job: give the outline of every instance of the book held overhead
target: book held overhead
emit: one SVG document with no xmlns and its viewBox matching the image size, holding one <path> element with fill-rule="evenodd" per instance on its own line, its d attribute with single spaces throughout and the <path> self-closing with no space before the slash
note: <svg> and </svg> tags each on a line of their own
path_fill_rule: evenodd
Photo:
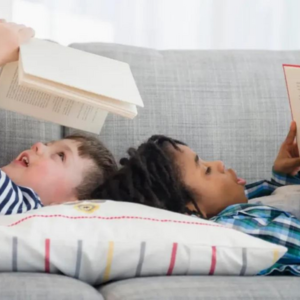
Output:
<svg viewBox="0 0 300 300">
<path fill-rule="evenodd" d="M 129 118 L 134 118 L 137 114 L 137 106 L 143 107 L 143 102 L 128 64 L 108 58 L 67 47 L 52 42 L 36 39 L 32 39 L 29 43 L 22 45 L 20 49 L 19 61 L 7 64 L 2 69 L 0 75 L 0 108 L 13 111 L 66 126 L 95 133 L 100 132 L 108 113 L 113 113 Z"/>
</svg>

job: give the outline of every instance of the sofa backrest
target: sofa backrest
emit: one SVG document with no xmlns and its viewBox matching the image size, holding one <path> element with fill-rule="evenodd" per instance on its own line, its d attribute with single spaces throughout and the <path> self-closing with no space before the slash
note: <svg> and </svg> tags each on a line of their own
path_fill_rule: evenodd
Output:
<svg viewBox="0 0 300 300">
<path fill-rule="evenodd" d="M 145 105 L 144 109 L 139 109 L 139 114 L 133 121 L 114 115 L 109 115 L 102 131 L 100 137 L 118 158 L 124 156 L 127 148 L 138 145 L 153 134 L 165 134 L 188 143 L 204 160 L 222 159 L 226 166 L 234 168 L 240 176 L 250 181 L 270 178 L 271 167 L 280 145 L 286 136 L 291 118 L 282 65 L 283 63 L 294 64 L 300 64 L 300 51 L 163 51 L 121 45 L 100 43 L 91 43 L 87 44 L 73 44 L 72 47 L 129 63 Z"/>
<path fill-rule="evenodd" d="M 270 171 L 279 147 L 287 133 L 291 117 L 282 66 L 283 63 L 300 64 L 300 51 L 194 51 L 160 51 L 121 45 L 101 43 L 89 43 L 85 44 L 73 44 L 72 47 L 129 63 L 145 105 L 143 109 L 139 108 L 139 114 L 133 121 L 110 114 L 99 137 L 112 151 L 118 159 L 126 154 L 126 150 L 132 146 L 137 146 L 153 134 L 164 134 L 185 141 L 205 160 L 222 159 L 227 167 L 233 167 L 240 176 L 252 181 L 270 177 Z M 0 115 L 0 166 L 5 164 L 15 157 L 18 153 L 37 141 L 44 141 L 58 139 L 71 131 L 60 126 L 1 110 Z M 86 76 L 92 76 L 92 72 Z"/>
</svg>

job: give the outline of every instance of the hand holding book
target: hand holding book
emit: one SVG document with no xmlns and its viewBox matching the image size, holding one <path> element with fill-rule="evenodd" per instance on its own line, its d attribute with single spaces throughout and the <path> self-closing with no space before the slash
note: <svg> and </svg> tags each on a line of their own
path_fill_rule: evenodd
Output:
<svg viewBox="0 0 300 300">
<path fill-rule="evenodd" d="M 298 147 L 296 141 L 295 143 L 296 134 L 297 130 L 295 121 L 292 121 L 290 127 L 289 132 L 286 138 L 282 144 L 280 148 L 279 152 L 274 162 L 273 166 L 273 170 L 278 173 L 283 174 L 291 175 L 293 176 L 297 174 L 300 170 L 300 160 Z"/>
<path fill-rule="evenodd" d="M 20 45 L 26 42 L 32 38 L 35 33 L 33 29 L 19 24 L 13 23 L 9 23 L 4 20 L 0 20 L 0 66 L 4 65 L 4 64 L 18 60 L 19 49 Z"/>
</svg>

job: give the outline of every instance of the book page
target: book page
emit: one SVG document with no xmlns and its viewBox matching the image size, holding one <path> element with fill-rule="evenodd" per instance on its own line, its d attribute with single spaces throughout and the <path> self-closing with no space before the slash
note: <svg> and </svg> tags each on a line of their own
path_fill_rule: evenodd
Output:
<svg viewBox="0 0 300 300">
<path fill-rule="evenodd" d="M 300 151 L 300 66 L 297 66 L 283 65 L 284 69 L 285 76 L 288 93 L 289 99 L 292 115 L 293 120 L 296 121 L 297 127 L 297 135 L 296 139 L 297 139 L 298 148 Z"/>
<path fill-rule="evenodd" d="M 56 96 L 27 87 L 18 86 L 18 63 L 14 62 L 4 66 L 0 75 L 0 108 L 9 110 L 48 121 L 56 123 L 61 125 L 70 127 L 99 134 L 108 112 L 102 110 L 95 106 L 88 104 L 81 103 L 68 99 Z"/>
<path fill-rule="evenodd" d="M 31 76 L 55 83 L 70 88 L 74 88 L 78 90 L 112 99 L 117 100 L 121 106 L 126 103 L 143 107 L 143 103 L 129 65 L 127 63 L 115 60 L 69 47 L 66 47 L 59 44 L 34 38 L 20 46 L 20 59 L 22 61 L 24 72 L 27 76 Z M 130 110 L 132 106 L 123 107 Z M 107 105 L 111 104 L 108 101 Z"/>
<path fill-rule="evenodd" d="M 39 78 L 26 75 L 21 76 L 22 72 L 20 72 L 20 63 L 19 65 L 19 85 L 35 89 L 39 89 L 41 91 L 65 98 L 99 107 L 99 109 L 110 112 L 115 113 L 128 118 L 134 118 L 137 114 L 137 109 L 135 105 L 120 102 L 113 99 L 109 99 L 105 97 L 88 93 L 71 88 L 66 87 L 62 85 L 51 83 L 53 82 L 43 80 Z"/>
</svg>

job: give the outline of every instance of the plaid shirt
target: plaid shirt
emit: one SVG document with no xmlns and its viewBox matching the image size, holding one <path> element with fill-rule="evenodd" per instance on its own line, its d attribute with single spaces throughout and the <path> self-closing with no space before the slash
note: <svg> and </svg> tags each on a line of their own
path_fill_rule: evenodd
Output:
<svg viewBox="0 0 300 300">
<path fill-rule="evenodd" d="M 210 219 L 213 221 L 223 225 L 243 232 L 266 241 L 287 247 L 288 251 L 277 263 L 268 269 L 261 271 L 258 275 L 276 275 L 291 274 L 300 276 L 300 220 L 289 213 L 273 207 L 256 204 L 251 204 L 238 204 L 229 206 L 216 216 Z M 251 184 L 245 186 L 245 193 L 249 200 L 258 197 L 270 195 L 278 187 L 285 185 L 296 184 L 300 184 L 300 175 L 294 176 L 284 175 L 273 172 L 271 181 L 265 180 Z"/>
</svg>

